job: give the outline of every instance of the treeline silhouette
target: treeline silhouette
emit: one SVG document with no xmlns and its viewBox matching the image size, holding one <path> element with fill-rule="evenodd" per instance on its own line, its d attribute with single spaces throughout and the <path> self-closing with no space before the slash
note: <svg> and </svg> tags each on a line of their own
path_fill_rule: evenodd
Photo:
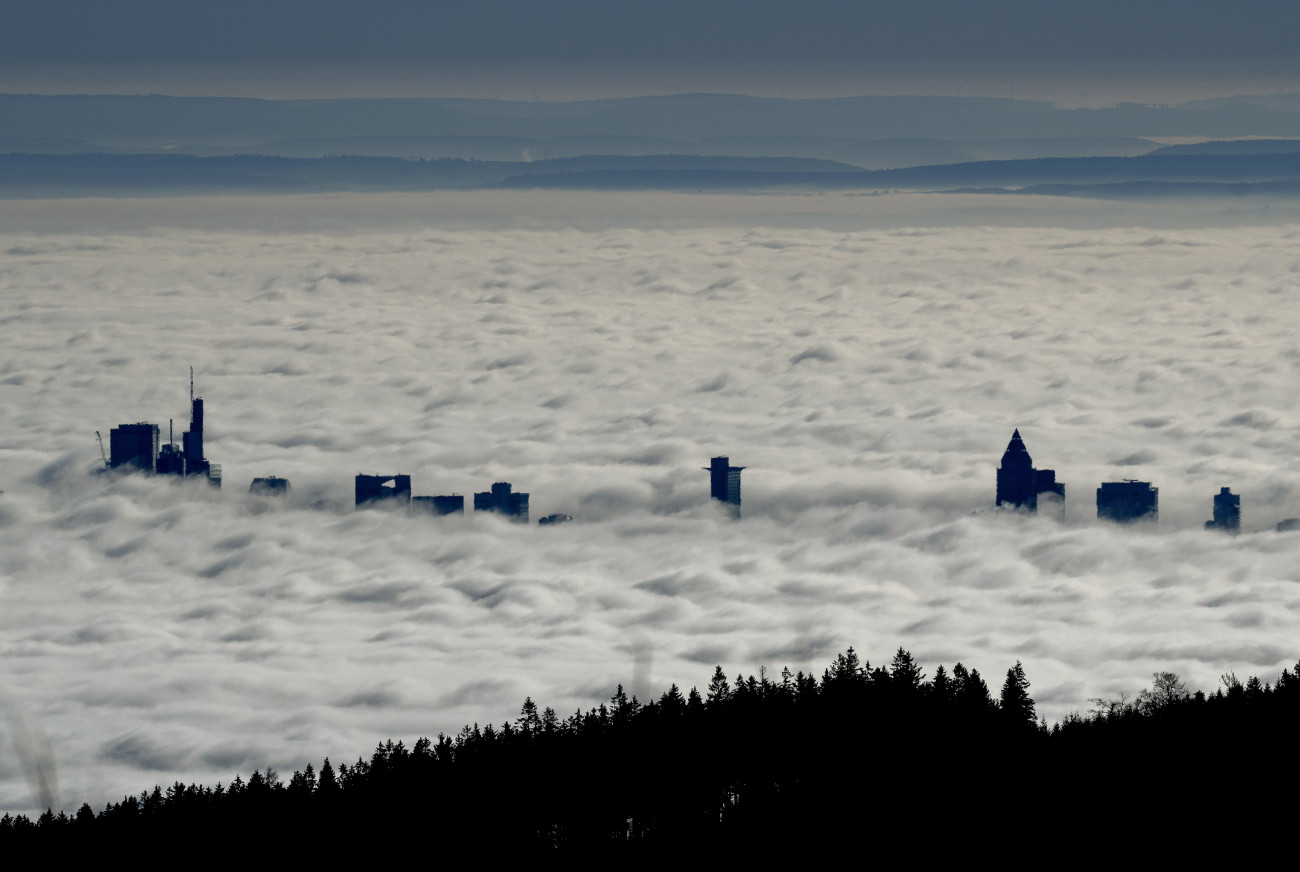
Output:
<svg viewBox="0 0 1300 872">
<path fill-rule="evenodd" d="M 41 845 L 64 856 L 145 846 L 230 848 L 246 859 L 254 846 L 302 846 L 309 836 L 316 856 L 376 856 L 386 850 L 477 851 L 486 859 L 520 854 L 648 856 L 688 849 L 697 857 L 770 859 L 832 849 L 871 854 L 904 850 L 910 861 L 958 857 L 1021 864 L 1032 846 L 1072 846 L 1070 856 L 1119 861 L 1123 852 L 1153 850 L 1161 858 L 1246 850 L 1290 821 L 1300 722 L 1300 663 L 1272 683 L 1226 675 L 1215 693 L 1191 692 L 1176 674 L 1163 672 L 1135 698 L 1098 699 L 1049 729 L 1037 712 L 1021 662 L 1008 669 L 996 697 L 978 671 L 958 664 L 927 679 L 910 653 L 899 647 L 888 666 L 871 666 L 850 647 L 817 677 L 803 672 L 728 678 L 719 665 L 703 693 L 674 686 L 644 704 L 619 687 L 608 703 L 564 718 L 528 698 L 512 723 L 465 726 L 457 735 L 378 745 L 368 760 L 296 771 L 286 780 L 271 769 L 213 787 L 175 783 L 93 810 L 0 817 L 0 846 Z"/>
</svg>

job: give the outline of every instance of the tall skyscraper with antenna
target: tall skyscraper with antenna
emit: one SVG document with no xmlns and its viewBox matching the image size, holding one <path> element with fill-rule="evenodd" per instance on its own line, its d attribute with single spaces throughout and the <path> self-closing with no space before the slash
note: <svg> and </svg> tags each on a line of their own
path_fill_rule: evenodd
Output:
<svg viewBox="0 0 1300 872">
<path fill-rule="evenodd" d="M 190 429 L 182 435 L 182 451 L 185 463 L 185 472 L 186 476 L 205 475 L 214 486 L 220 487 L 222 474 L 220 464 L 210 464 L 204 456 L 204 402 L 202 397 L 195 397 L 193 367 L 190 367 L 190 394 L 191 410 Z"/>
</svg>

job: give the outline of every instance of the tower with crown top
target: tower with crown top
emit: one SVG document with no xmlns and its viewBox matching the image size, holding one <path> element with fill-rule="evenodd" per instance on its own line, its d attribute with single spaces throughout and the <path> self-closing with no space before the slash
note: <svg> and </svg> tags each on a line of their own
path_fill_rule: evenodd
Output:
<svg viewBox="0 0 1300 872">
<path fill-rule="evenodd" d="M 1016 429 L 1002 457 L 1001 464 L 997 471 L 996 504 L 1036 512 L 1040 495 L 1049 494 L 1053 500 L 1062 504 L 1065 496 L 1065 485 L 1056 481 L 1054 470 L 1038 470 L 1033 467 L 1032 460 L 1019 433 Z"/>
</svg>

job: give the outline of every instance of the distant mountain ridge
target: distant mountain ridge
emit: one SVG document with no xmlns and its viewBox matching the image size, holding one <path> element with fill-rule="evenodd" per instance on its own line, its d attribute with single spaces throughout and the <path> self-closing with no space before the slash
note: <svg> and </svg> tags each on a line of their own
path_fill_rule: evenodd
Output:
<svg viewBox="0 0 1300 872">
<path fill-rule="evenodd" d="M 383 157 L 290 158 L 269 156 L 200 157 L 177 154 L 18 154 L 0 155 L 0 197 L 146 196 L 185 193 L 266 193 L 344 191 L 416 191 L 484 188 L 610 190 L 884 190 L 949 191 L 959 189 L 1029 189 L 1056 185 L 1065 193 L 1073 186 L 1156 184 L 1271 185 L 1274 192 L 1289 191 L 1283 183 L 1300 178 L 1299 152 L 1272 154 L 1159 154 L 1134 157 L 1059 158 L 955 163 L 884 170 L 863 170 L 843 163 L 805 158 L 764 158 L 663 155 L 641 156 L 601 155 L 538 161 L 409 160 Z"/>
<path fill-rule="evenodd" d="M 1300 139 L 1247 139 L 1243 140 L 1212 141 L 1164 146 L 1150 151 L 1151 155 L 1198 155 L 1215 154 L 1219 155 L 1272 154 L 1288 154 L 1300 152 Z"/>
<path fill-rule="evenodd" d="M 218 97 L 0 94 L 0 138 L 65 138 L 140 151 L 179 145 L 244 146 L 276 140 L 370 136 L 450 136 L 549 139 L 568 137 L 643 137 L 692 142 L 723 138 L 797 137 L 857 140 L 919 139 L 968 140 L 1199 136 L 1223 139 L 1247 136 L 1300 137 L 1300 96 L 1244 97 L 1171 106 L 1124 104 L 1102 109 L 1059 109 L 1047 103 L 984 97 L 920 96 L 876 96 L 817 99 L 788 99 L 719 94 L 691 94 L 567 102 L 532 102 L 438 98 L 387 98 L 316 100 L 270 100 Z"/>
<path fill-rule="evenodd" d="M 445 135 L 310 137 L 268 140 L 251 144 L 185 144 L 130 148 L 65 137 L 0 137 L 0 154 L 113 154 L 136 153 L 211 156 L 257 155 L 291 157 L 327 157 L 352 156 L 503 161 L 527 161 L 605 155 L 641 156 L 676 155 L 723 157 L 811 158 L 841 162 L 862 169 L 885 169 L 932 164 L 1042 157 L 1138 156 L 1157 148 L 1154 141 L 1132 137 L 1083 137 L 952 140 L 912 138 L 869 140 L 792 135 L 755 137 L 725 136 L 694 141 L 640 136 L 568 136 L 549 138 Z"/>
</svg>

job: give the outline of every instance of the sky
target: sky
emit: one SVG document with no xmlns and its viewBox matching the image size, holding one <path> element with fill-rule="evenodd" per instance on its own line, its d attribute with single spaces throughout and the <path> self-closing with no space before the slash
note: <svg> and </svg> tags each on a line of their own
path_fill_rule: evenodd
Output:
<svg viewBox="0 0 1300 872">
<path fill-rule="evenodd" d="M 1300 266 L 1300 234 L 1293 220 L 1241 226 L 1121 222 L 1108 204 L 1042 201 L 1003 227 L 990 226 L 989 198 L 925 199 L 947 224 L 890 197 L 493 194 L 512 221 L 468 220 L 470 194 L 429 196 L 12 203 L 0 237 L 0 490 L 0 691 L 6 731 L 19 748 L 47 748 L 60 776 L 50 800 L 74 809 L 177 780 L 214 783 L 270 765 L 281 772 L 364 756 L 377 743 L 514 718 L 525 695 L 566 715 L 606 701 L 620 682 L 642 695 L 705 683 L 717 664 L 729 674 L 821 669 L 850 644 L 875 664 L 905 645 L 928 672 L 959 660 L 997 684 L 1016 659 L 1023 662 L 1041 713 L 1054 721 L 1100 697 L 1137 694 L 1162 669 L 1210 692 L 1227 671 L 1272 680 L 1300 657 L 1300 534 L 1273 532 L 1277 520 L 1300 515 L 1294 277 Z M 207 457 L 225 468 L 221 493 L 155 478 L 102 476 L 94 435 L 126 421 L 185 422 L 190 364 L 207 407 Z M 532 514 L 573 513 L 564 527 L 515 526 L 487 516 L 435 519 L 350 508 L 353 475 L 408 472 L 417 494 L 476 492 L 501 479 L 532 495 Z M 1017 426 L 1039 468 L 1054 468 L 1068 489 L 1064 521 L 992 512 L 996 462 Z M 1160 488 L 1160 525 L 1130 530 L 1096 523 L 1092 490 L 1120 477 L 1150 480 Z M 744 519 L 730 524 L 709 502 L 704 466 L 717 454 L 743 466 Z M 14 755 L 0 755 L 0 809 L 29 810 L 43 802 Z M 1202 529 L 1222 485 L 1242 495 L 1243 534 L 1232 538 Z M 290 478 L 295 495 L 283 505 L 248 497 L 248 482 L 270 473 Z M 102 227 L 90 214 L 136 211 L 135 226 Z M 309 212 L 350 213 L 352 226 L 321 225 Z"/>
<path fill-rule="evenodd" d="M 268 3 L 129 0 L 106 5 L 92 0 L 65 0 L 10 8 L 0 39 L 0 89 L 9 92 L 151 92 L 261 96 L 456 96 L 567 99 L 701 91 L 723 91 L 794 97 L 886 93 L 954 93 L 1051 99 L 1067 105 L 1104 104 L 1122 99 L 1162 102 L 1235 93 L 1300 90 L 1300 69 L 1290 40 L 1300 22 L 1300 10 L 1285 0 L 1163 0 L 1045 3 L 1038 0 L 919 0 L 817 0 L 796 4 L 774 0 L 488 0 L 473 4 L 408 0 L 284 0 Z"/>
</svg>

